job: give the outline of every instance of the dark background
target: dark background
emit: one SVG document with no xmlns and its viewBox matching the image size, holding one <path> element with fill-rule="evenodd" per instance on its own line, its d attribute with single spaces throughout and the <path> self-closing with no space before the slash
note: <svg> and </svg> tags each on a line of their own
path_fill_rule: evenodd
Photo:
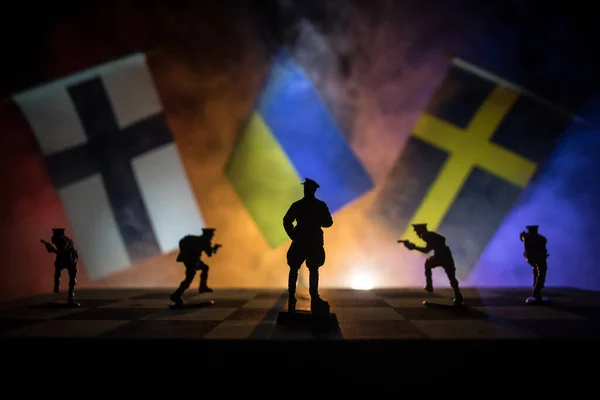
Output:
<svg viewBox="0 0 600 400">
<path fill-rule="evenodd" d="M 242 19 L 254 24 L 257 35 L 264 41 L 268 37 L 281 40 L 285 38 L 280 29 L 304 15 L 326 32 L 344 31 L 351 36 L 353 19 L 359 14 L 370 24 L 377 24 L 392 14 L 397 16 L 398 28 L 416 27 L 423 43 L 432 42 L 444 36 L 455 39 L 449 51 L 462 55 L 489 70 L 495 72 L 553 100 L 577 110 L 581 102 L 597 90 L 600 84 L 600 76 L 595 72 L 599 64 L 596 19 L 588 4 L 581 2 L 505 1 L 493 0 L 482 2 L 450 0 L 406 1 L 332 1 L 324 2 L 313 0 L 279 2 L 294 4 L 293 9 L 280 6 L 276 0 L 202 2 L 188 1 L 93 1 L 85 2 L 65 1 L 48 3 L 27 0 L 18 2 L 8 2 L 2 7 L 1 36 L 2 56 L 0 89 L 3 96 L 63 73 L 56 58 L 57 45 L 67 50 L 85 42 L 91 54 L 79 54 L 80 66 L 93 64 L 96 59 L 114 58 L 139 50 L 149 50 L 159 47 L 188 52 L 191 59 L 202 50 L 203 65 L 216 68 L 227 62 L 235 63 L 238 52 L 235 21 Z"/>
</svg>

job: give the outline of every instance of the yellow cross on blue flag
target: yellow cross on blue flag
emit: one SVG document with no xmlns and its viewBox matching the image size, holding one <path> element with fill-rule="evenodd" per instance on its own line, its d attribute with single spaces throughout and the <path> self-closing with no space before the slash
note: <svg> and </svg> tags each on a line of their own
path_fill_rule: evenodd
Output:
<svg viewBox="0 0 600 400">
<path fill-rule="evenodd" d="M 411 224 L 426 223 L 429 229 L 444 235 L 454 254 L 459 279 L 466 280 L 489 242 L 524 189 L 533 179 L 540 166 L 549 155 L 572 118 L 569 114 L 521 88 L 459 59 L 454 59 L 443 81 L 427 107 L 414 126 L 404 150 L 399 156 L 372 209 L 374 216 L 389 229 L 397 232 L 400 238 L 422 243 L 413 231 Z"/>
</svg>

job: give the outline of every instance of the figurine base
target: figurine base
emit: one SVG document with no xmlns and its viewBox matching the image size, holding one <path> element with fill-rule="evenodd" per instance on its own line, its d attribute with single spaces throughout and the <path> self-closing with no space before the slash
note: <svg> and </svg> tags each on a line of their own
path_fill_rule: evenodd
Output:
<svg viewBox="0 0 600 400">
<path fill-rule="evenodd" d="M 311 306 L 311 313 L 316 316 L 326 316 L 330 315 L 330 304 L 327 302 L 323 302 L 317 305 Z"/>
<path fill-rule="evenodd" d="M 541 304 L 545 304 L 549 301 L 547 297 L 543 297 L 543 295 L 541 300 L 537 300 L 536 298 L 531 296 L 532 297 L 529 297 L 524 301 L 528 304 L 537 305 Z"/>
<path fill-rule="evenodd" d="M 314 314 L 307 310 L 296 310 L 292 312 L 287 311 L 280 311 L 276 323 L 283 326 L 299 328 L 334 328 L 338 326 L 338 321 L 335 313 L 323 314 Z"/>
<path fill-rule="evenodd" d="M 459 304 L 450 304 L 433 302 L 431 301 L 426 300 L 421 303 L 425 306 L 443 308 L 455 308 L 459 309 L 468 307 L 463 303 Z"/>
<path fill-rule="evenodd" d="M 57 301 L 52 301 L 48 302 L 49 307 L 66 308 L 76 308 L 80 307 L 80 303 L 76 301 L 72 302 L 69 302 L 65 300 L 55 300 Z"/>
<path fill-rule="evenodd" d="M 198 303 L 184 303 L 180 305 L 176 304 L 172 304 L 168 307 L 171 309 L 192 309 L 205 308 L 215 304 L 215 302 L 211 300 L 211 301 L 202 302 Z"/>
</svg>

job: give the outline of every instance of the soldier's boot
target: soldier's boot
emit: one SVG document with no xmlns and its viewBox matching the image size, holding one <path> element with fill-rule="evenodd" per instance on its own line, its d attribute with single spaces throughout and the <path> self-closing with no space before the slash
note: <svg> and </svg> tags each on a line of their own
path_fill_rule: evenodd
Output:
<svg viewBox="0 0 600 400">
<path fill-rule="evenodd" d="M 176 307 L 183 307 L 184 303 L 180 295 L 176 293 L 174 293 L 168 298 L 175 304 L 172 304 Z"/>
<path fill-rule="evenodd" d="M 534 298 L 536 302 L 543 302 L 542 290 L 544 286 L 546 275 L 545 269 L 537 270 L 539 269 L 534 269 L 534 274 L 535 278 L 534 285 L 532 293 L 532 297 Z"/>
<path fill-rule="evenodd" d="M 201 272 L 200 276 L 200 280 L 199 293 L 202 293 L 213 292 L 213 289 L 209 288 L 207 285 L 208 276 L 208 272 L 209 271 L 205 270 Z"/>
<path fill-rule="evenodd" d="M 532 296 L 529 298 L 536 302 L 542 302 L 543 300 L 543 298 L 541 294 L 541 290 L 536 290 L 537 288 L 532 292 Z"/>
<path fill-rule="evenodd" d="M 309 291 L 311 298 L 311 313 L 316 314 L 325 315 L 329 315 L 330 311 L 330 307 L 329 303 L 321 298 L 318 292 L 318 280 L 319 276 L 318 274 L 318 270 L 311 270 L 309 277 Z"/>
<path fill-rule="evenodd" d="M 425 270 L 426 286 L 425 284 L 424 290 L 428 292 L 432 292 L 434 291 L 432 281 L 432 273 L 431 269 L 426 267 Z"/>
<path fill-rule="evenodd" d="M 80 303 L 75 300 L 74 289 L 75 289 L 74 286 L 70 286 L 69 288 L 68 299 L 68 304 L 73 307 L 79 307 L 80 305 Z"/>
<path fill-rule="evenodd" d="M 297 300 L 295 296 L 296 292 L 296 288 L 298 276 L 298 271 L 290 269 L 288 280 L 288 311 L 292 313 L 296 311 L 296 304 Z"/>
<path fill-rule="evenodd" d="M 463 306 L 463 297 L 459 287 L 459 283 L 456 277 L 456 273 L 455 268 L 449 269 L 445 267 L 445 271 L 449 280 L 450 285 L 452 289 L 454 296 L 453 302 L 455 306 Z"/>
<path fill-rule="evenodd" d="M 329 315 L 330 311 L 330 307 L 329 303 L 318 296 L 314 297 L 311 296 L 311 313 L 315 314 L 324 315 Z"/>
<path fill-rule="evenodd" d="M 182 299 L 182 296 L 186 288 L 183 284 L 181 284 L 176 291 L 171 294 L 169 298 L 174 304 L 174 306 L 178 307 L 182 307 L 184 303 Z"/>
<path fill-rule="evenodd" d="M 455 306 L 462 306 L 464 301 L 463 297 L 458 287 L 458 286 L 451 288 L 453 289 L 454 297 L 453 302 Z"/>
</svg>

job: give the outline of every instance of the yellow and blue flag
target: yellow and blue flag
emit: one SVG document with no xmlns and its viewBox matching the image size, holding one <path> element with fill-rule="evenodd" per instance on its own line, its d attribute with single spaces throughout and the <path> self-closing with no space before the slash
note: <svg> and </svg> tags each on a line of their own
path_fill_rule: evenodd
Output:
<svg viewBox="0 0 600 400">
<path fill-rule="evenodd" d="M 321 184 L 316 196 L 328 204 L 330 211 L 334 213 L 371 190 L 375 185 L 351 147 L 319 93 L 305 72 L 294 60 L 288 51 L 282 50 L 274 60 L 263 91 L 260 95 L 256 109 L 231 156 L 226 172 L 228 178 L 267 242 L 273 249 L 288 240 L 282 225 L 282 219 L 290 204 L 303 196 L 301 182 L 306 176 Z"/>
</svg>

